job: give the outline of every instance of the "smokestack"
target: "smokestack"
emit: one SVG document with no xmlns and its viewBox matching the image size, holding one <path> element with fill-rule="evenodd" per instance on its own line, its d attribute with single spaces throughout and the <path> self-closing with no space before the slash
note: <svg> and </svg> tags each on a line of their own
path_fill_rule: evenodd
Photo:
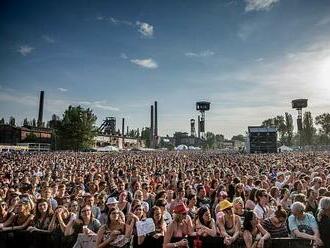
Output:
<svg viewBox="0 0 330 248">
<path fill-rule="evenodd" d="M 190 121 L 191 129 L 191 136 L 194 137 L 196 136 L 195 129 L 195 119 L 191 119 Z"/>
<path fill-rule="evenodd" d="M 126 134 L 128 137 L 129 133 L 129 126 L 127 126 L 127 130 Z"/>
<path fill-rule="evenodd" d="M 43 123 L 43 115 L 44 99 L 44 91 L 40 91 L 39 109 L 38 119 L 37 124 L 38 127 L 41 127 Z"/>
<path fill-rule="evenodd" d="M 155 101 L 154 104 L 155 108 L 154 106 L 155 110 L 155 121 L 154 134 L 157 139 L 158 135 L 158 114 L 157 105 L 157 101 Z"/>
<path fill-rule="evenodd" d="M 154 116 L 153 118 L 153 105 L 151 105 L 150 118 L 150 147 L 153 147 L 154 133 L 154 128 L 153 124 L 154 126 L 153 120 Z"/>
<path fill-rule="evenodd" d="M 124 137 L 125 136 L 124 132 L 125 130 L 124 131 L 125 125 L 125 118 L 122 118 L 122 136 Z"/>
<path fill-rule="evenodd" d="M 200 138 L 200 116 L 198 116 L 198 138 Z"/>
</svg>

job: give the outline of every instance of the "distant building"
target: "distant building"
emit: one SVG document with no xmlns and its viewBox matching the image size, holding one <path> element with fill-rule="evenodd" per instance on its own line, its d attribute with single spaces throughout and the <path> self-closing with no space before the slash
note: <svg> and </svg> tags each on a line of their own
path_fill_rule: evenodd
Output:
<svg viewBox="0 0 330 248">
<path fill-rule="evenodd" d="M 31 150 L 35 150 L 42 151 L 50 150 L 50 146 L 52 141 L 52 129 L 40 127 L 19 127 L 13 126 L 6 124 L 2 124 L 4 125 L 0 125 L 0 144 L 7 145 L 18 145 L 27 147 Z"/>
<path fill-rule="evenodd" d="M 124 140 L 122 136 L 118 135 L 99 135 L 94 138 L 94 147 L 98 147 L 113 146 L 117 147 L 120 149 L 126 149 L 141 148 L 145 148 L 145 142 L 139 138 L 124 137 Z"/>
</svg>

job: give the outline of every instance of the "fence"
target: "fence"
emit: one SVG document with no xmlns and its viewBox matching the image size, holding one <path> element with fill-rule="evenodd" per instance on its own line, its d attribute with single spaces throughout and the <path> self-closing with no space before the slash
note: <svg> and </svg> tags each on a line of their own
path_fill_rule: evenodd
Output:
<svg viewBox="0 0 330 248">
<path fill-rule="evenodd" d="M 77 236 L 73 237 L 72 236 L 66 237 L 62 235 L 54 235 L 54 233 L 47 233 L 20 231 L 7 231 L 5 232 L 0 232 L 0 247 L 3 248 L 21 247 L 28 248 L 71 248 L 74 246 Z M 313 248 L 312 243 L 308 240 L 288 238 L 279 238 L 275 239 L 271 239 L 265 242 L 265 248 Z M 223 239 L 219 237 L 201 237 L 202 247 L 200 248 L 218 248 L 225 247 L 223 243 Z M 91 238 L 91 242 L 85 242 L 86 239 L 81 236 L 78 239 L 83 240 L 79 245 L 74 247 L 88 248 L 95 246 L 95 237 Z M 189 247 L 194 247 L 194 241 L 195 237 L 188 237 Z M 240 247 L 245 248 L 243 240 L 234 246 L 240 248 Z"/>
</svg>

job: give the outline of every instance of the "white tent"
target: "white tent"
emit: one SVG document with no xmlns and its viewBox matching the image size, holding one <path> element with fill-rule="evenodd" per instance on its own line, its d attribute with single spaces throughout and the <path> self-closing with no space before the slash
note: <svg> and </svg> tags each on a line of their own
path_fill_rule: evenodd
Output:
<svg viewBox="0 0 330 248">
<path fill-rule="evenodd" d="M 99 147 L 95 149 L 99 152 L 108 152 L 115 151 L 119 151 L 119 148 L 118 148 L 114 146 L 107 146 L 103 147 Z"/>
<path fill-rule="evenodd" d="M 174 149 L 179 151 L 184 150 L 188 150 L 188 146 L 182 144 L 178 146 Z"/>
<path fill-rule="evenodd" d="M 293 151 L 293 149 L 287 146 L 283 145 L 280 147 L 279 146 L 279 151 L 282 152 L 288 152 Z"/>
</svg>

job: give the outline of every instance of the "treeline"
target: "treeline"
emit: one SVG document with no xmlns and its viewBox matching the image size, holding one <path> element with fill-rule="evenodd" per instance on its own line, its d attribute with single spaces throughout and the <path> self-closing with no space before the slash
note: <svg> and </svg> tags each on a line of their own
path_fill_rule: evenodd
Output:
<svg viewBox="0 0 330 248">
<path fill-rule="evenodd" d="M 279 141 L 283 144 L 289 146 L 295 145 L 299 146 L 301 141 L 301 145 L 330 145 L 330 113 L 324 113 L 313 118 L 311 112 L 308 111 L 303 114 L 302 127 L 301 133 L 294 129 L 293 119 L 291 114 L 287 113 L 266 120 L 262 122 L 262 126 L 267 127 L 273 127 L 277 128 L 279 136 Z"/>
</svg>

